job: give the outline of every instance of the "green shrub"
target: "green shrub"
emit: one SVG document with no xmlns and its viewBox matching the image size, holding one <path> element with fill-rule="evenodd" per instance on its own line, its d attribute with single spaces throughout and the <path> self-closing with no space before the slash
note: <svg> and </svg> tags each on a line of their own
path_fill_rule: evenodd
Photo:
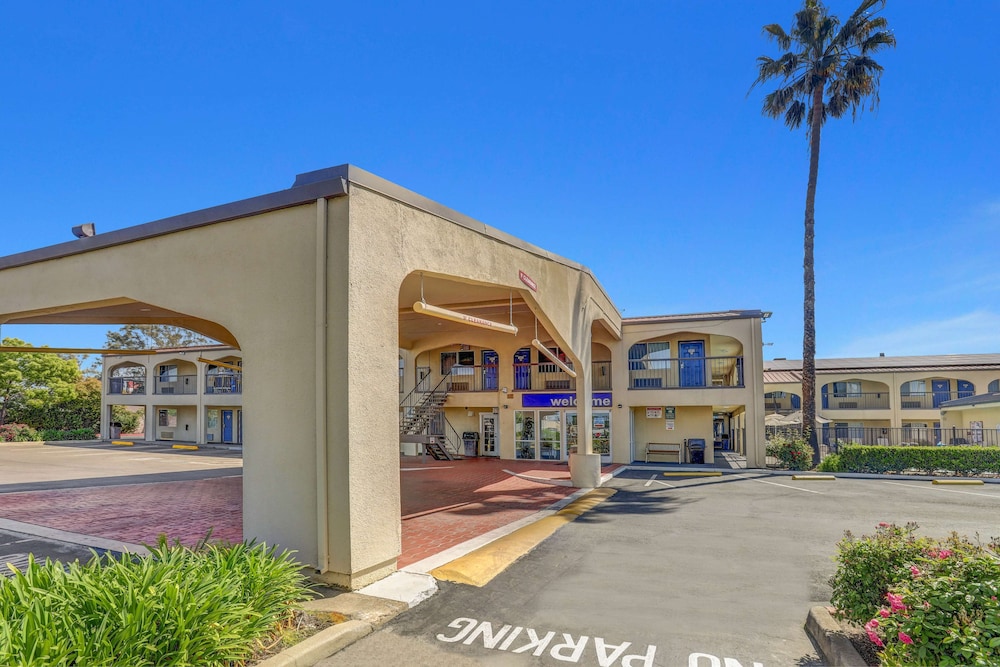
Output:
<svg viewBox="0 0 1000 667">
<path fill-rule="evenodd" d="M 838 546 L 838 570 L 830 582 L 834 589 L 833 602 L 839 615 L 863 625 L 872 641 L 882 648 L 881 665 L 1000 665 L 1000 604 L 998 600 L 1000 561 L 993 552 L 954 533 L 944 540 L 914 536 L 915 523 L 902 528 L 889 524 L 880 524 L 874 535 L 855 539 L 849 533 Z"/>
<path fill-rule="evenodd" d="M 841 462 L 839 454 L 830 454 L 823 459 L 817 467 L 816 470 L 822 472 L 840 472 L 844 471 Z"/>
<path fill-rule="evenodd" d="M 840 449 L 840 464 L 843 471 L 873 473 L 916 471 L 928 474 L 938 471 L 949 471 L 965 475 L 978 474 L 986 472 L 1000 473 L 1000 448 L 992 448 L 972 446 L 951 446 L 929 447 L 920 446 L 902 447 L 849 445 Z"/>
<path fill-rule="evenodd" d="M 39 439 L 37 432 L 29 426 L 19 423 L 7 423 L 0 426 L 0 442 L 26 442 L 35 441 Z"/>
<path fill-rule="evenodd" d="M 812 466 L 812 450 L 808 442 L 808 435 L 795 433 L 776 433 L 768 440 L 766 448 L 766 455 L 777 458 L 781 466 L 793 470 L 806 470 Z"/>
<path fill-rule="evenodd" d="M 135 433 L 139 427 L 140 421 L 140 413 L 125 409 L 125 406 L 116 405 L 112 407 L 112 421 L 121 425 L 122 433 Z"/>
<path fill-rule="evenodd" d="M 11 579 L 0 578 L 0 664 L 20 664 L 46 667 L 60 665 L 227 665 L 245 662 L 292 616 L 295 604 L 309 596 L 298 566 L 286 552 L 276 556 L 274 548 L 250 544 L 203 546 L 194 550 L 178 545 L 168 546 L 163 538 L 148 558 L 96 556 L 86 563 L 30 562 L 23 572 L 16 571 Z"/>
<path fill-rule="evenodd" d="M 86 428 L 67 430 L 45 429 L 38 432 L 39 439 L 49 442 L 56 441 L 79 440 L 88 440 L 95 439 L 96 435 L 93 429 Z"/>
</svg>

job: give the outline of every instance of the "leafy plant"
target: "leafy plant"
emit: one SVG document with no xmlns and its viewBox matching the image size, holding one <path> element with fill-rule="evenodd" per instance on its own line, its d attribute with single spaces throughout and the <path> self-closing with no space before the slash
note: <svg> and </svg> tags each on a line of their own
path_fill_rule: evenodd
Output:
<svg viewBox="0 0 1000 667">
<path fill-rule="evenodd" d="M 274 548 L 256 544 L 202 545 L 195 549 L 169 544 L 162 538 L 147 558 L 96 556 L 86 563 L 30 562 L 24 571 L 15 570 L 11 578 L 0 578 L 0 664 L 27 664 L 45 667 L 60 665 L 228 665 L 249 659 L 293 614 L 296 603 L 309 597 L 300 570 L 287 551 L 277 555 Z"/>
<path fill-rule="evenodd" d="M 876 473 L 916 471 L 929 474 L 939 471 L 948 471 L 960 474 L 979 474 L 985 472 L 1000 473 L 1000 448 L 993 448 L 970 446 L 949 446 L 935 447 L 916 446 L 900 447 L 857 445 L 849 445 L 840 449 L 840 464 L 843 470 L 853 472 Z"/>
<path fill-rule="evenodd" d="M 18 423 L 9 423 L 0 425 L 0 442 L 24 442 L 35 441 L 39 439 L 36 431 L 27 425 Z"/>
<path fill-rule="evenodd" d="M 830 454 L 823 459 L 817 467 L 816 470 L 822 472 L 839 472 L 843 471 L 843 468 L 839 454 Z"/>
<path fill-rule="evenodd" d="M 766 448 L 766 455 L 777 458 L 781 466 L 793 470 L 802 470 L 809 469 L 812 464 L 812 449 L 808 441 L 808 434 L 782 433 L 776 433 L 768 440 Z"/>
<path fill-rule="evenodd" d="M 49 429 L 45 429 L 38 432 L 38 439 L 49 442 L 56 441 L 81 440 L 88 440 L 95 439 L 96 434 L 94 430 L 89 428 L 84 428 L 80 429 L 66 430 Z"/>
<path fill-rule="evenodd" d="M 1000 580 L 1000 562 L 994 552 L 955 533 L 942 540 L 915 536 L 915 523 L 902 528 L 890 524 L 880 524 L 875 535 L 854 539 L 849 533 L 839 545 L 837 572 L 831 580 L 834 591 L 833 602 L 840 615 L 863 625 L 870 639 L 881 648 L 881 664 L 891 666 L 916 665 L 994 665 L 1000 663 L 1000 606 L 998 588 Z"/>
</svg>

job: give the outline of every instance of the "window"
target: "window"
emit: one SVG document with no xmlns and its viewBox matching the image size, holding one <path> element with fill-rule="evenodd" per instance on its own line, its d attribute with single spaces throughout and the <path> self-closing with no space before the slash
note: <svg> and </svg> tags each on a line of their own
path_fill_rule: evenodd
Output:
<svg viewBox="0 0 1000 667">
<path fill-rule="evenodd" d="M 909 396 L 913 395 L 916 396 L 926 394 L 926 381 L 922 380 L 915 380 L 904 383 L 901 387 L 901 396 Z"/>
<path fill-rule="evenodd" d="M 631 347 L 628 354 L 630 370 L 661 370 L 670 368 L 670 344 L 666 341 L 640 343 L 636 344 Z"/>
<path fill-rule="evenodd" d="M 176 365 L 160 365 L 158 368 L 158 374 L 161 382 L 172 382 L 177 380 L 178 374 Z"/>
<path fill-rule="evenodd" d="M 848 397 L 855 398 L 860 396 L 861 392 L 861 383 L 858 381 L 848 381 L 844 382 L 837 382 L 833 383 L 834 397 Z"/>
<path fill-rule="evenodd" d="M 441 376 L 450 374 L 453 367 L 457 365 L 462 366 L 475 366 L 475 353 L 469 349 L 456 352 L 441 352 Z"/>
<path fill-rule="evenodd" d="M 543 354 L 539 354 L 539 372 L 546 373 L 555 373 L 561 371 L 555 364 L 549 363 L 544 363 L 550 360 L 550 358 Z M 572 368 L 572 365 L 566 356 L 559 347 L 547 348 L 555 358 Z"/>
</svg>

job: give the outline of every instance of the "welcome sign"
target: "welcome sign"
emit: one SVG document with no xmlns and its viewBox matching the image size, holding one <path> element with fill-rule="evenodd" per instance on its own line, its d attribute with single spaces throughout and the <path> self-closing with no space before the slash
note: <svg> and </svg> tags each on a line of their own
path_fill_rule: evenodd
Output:
<svg viewBox="0 0 1000 667">
<path fill-rule="evenodd" d="M 547 408 L 564 408 L 577 406 L 576 393 L 536 393 L 534 394 L 522 394 L 522 407 Z M 612 408 L 612 394 L 608 392 L 594 392 L 592 396 L 592 407 Z"/>
</svg>

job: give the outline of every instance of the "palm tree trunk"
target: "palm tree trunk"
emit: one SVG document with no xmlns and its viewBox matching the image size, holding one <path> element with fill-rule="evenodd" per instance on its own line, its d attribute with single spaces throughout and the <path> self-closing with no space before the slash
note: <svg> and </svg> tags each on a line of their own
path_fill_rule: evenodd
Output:
<svg viewBox="0 0 1000 667">
<path fill-rule="evenodd" d="M 823 92 L 826 85 L 820 84 L 814 89 L 811 116 L 810 141 L 810 165 L 805 208 L 803 278 L 804 290 L 803 311 L 804 315 L 803 328 L 802 389 L 802 423 L 808 438 L 813 454 L 813 465 L 820 463 L 819 443 L 816 431 L 816 384 L 815 361 L 816 346 L 815 325 L 815 289 L 814 248 L 815 198 L 818 175 L 821 130 L 823 117 Z"/>
</svg>

